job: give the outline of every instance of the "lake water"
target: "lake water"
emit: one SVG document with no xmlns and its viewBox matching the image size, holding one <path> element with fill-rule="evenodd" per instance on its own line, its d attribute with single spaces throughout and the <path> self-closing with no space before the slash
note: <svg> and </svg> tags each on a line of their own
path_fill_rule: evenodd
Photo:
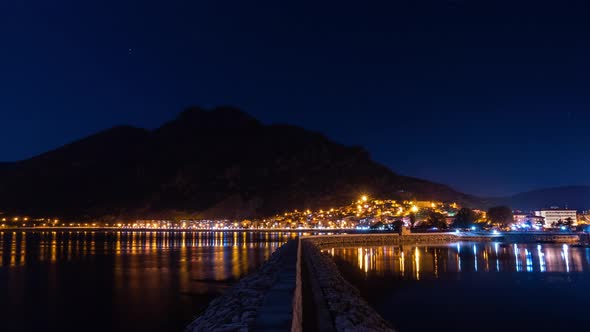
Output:
<svg viewBox="0 0 590 332">
<path fill-rule="evenodd" d="M 278 246 L 297 235 L 293 233 L 199 232 L 103 232 L 79 231 L 38 232 L 4 231 L 0 234 L 0 331 L 181 331 L 213 299 L 233 284 L 236 280 L 260 266 Z"/>
<path fill-rule="evenodd" d="M 336 262 L 346 278 L 359 289 L 366 300 L 400 332 L 425 331 L 590 331 L 590 249 L 553 244 L 461 243 L 448 245 L 426 246 L 392 246 L 337 248 L 323 250 L 334 256 Z"/>
</svg>

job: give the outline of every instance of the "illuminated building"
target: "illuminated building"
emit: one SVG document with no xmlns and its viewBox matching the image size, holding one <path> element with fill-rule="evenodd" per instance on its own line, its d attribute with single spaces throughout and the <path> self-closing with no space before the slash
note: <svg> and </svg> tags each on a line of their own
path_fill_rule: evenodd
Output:
<svg viewBox="0 0 590 332">
<path fill-rule="evenodd" d="M 550 228 L 555 223 L 559 221 L 566 221 L 569 217 L 573 221 L 573 225 L 577 225 L 577 210 L 559 209 L 543 209 L 545 210 L 535 211 L 535 216 L 544 217 L 544 228 Z"/>
</svg>

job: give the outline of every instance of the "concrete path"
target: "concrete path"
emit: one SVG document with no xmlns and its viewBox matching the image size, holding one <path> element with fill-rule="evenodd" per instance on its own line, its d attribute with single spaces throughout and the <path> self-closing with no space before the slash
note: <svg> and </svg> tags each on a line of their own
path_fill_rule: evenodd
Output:
<svg viewBox="0 0 590 332">
<path fill-rule="evenodd" d="M 280 271 L 277 279 L 271 288 L 267 292 L 260 308 L 258 312 L 254 326 L 254 331 L 290 331 L 293 317 L 293 300 L 296 283 L 296 272 L 297 257 L 298 241 L 291 241 L 284 246 L 287 246 L 281 257 L 280 263 Z"/>
</svg>

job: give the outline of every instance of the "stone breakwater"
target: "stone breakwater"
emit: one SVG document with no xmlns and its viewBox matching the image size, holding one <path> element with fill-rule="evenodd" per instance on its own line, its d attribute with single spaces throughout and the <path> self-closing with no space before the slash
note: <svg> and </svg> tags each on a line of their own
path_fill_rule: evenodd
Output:
<svg viewBox="0 0 590 332">
<path fill-rule="evenodd" d="M 449 233 L 415 234 L 410 234 L 401 236 L 397 234 L 388 233 L 390 234 L 359 234 L 311 236 L 302 238 L 307 241 L 311 241 L 321 248 L 332 246 L 390 245 L 407 244 L 421 244 L 444 243 L 462 241 L 487 241 L 492 237 L 474 236 L 467 237 Z"/>
<path fill-rule="evenodd" d="M 319 289 L 314 289 L 313 292 L 320 292 L 332 319 L 331 326 L 321 328 L 325 330 L 333 330 L 341 332 L 356 331 L 394 331 L 387 322 L 373 309 L 369 305 L 361 296 L 358 290 L 345 280 L 341 275 L 334 261 L 329 255 L 321 253 L 319 247 L 312 241 L 308 240 L 301 240 L 301 245 L 303 252 L 302 256 L 310 272 L 309 278 L 315 278 L 315 283 Z"/>
<path fill-rule="evenodd" d="M 394 331 L 390 324 L 377 313 L 362 297 L 359 291 L 347 281 L 343 277 L 331 256 L 321 252 L 322 248 L 341 246 L 419 244 L 448 243 L 464 240 L 471 241 L 490 241 L 493 237 L 485 236 L 462 236 L 450 233 L 416 234 L 401 235 L 391 234 L 356 234 L 309 236 L 301 238 L 302 260 L 308 270 L 307 280 L 314 294 L 321 294 L 313 301 L 317 311 L 328 310 L 326 322 L 319 318 L 317 330 L 345 332 L 354 331 Z"/>
<path fill-rule="evenodd" d="M 266 262 L 256 271 L 239 280 L 237 284 L 231 288 L 222 295 L 211 302 L 205 311 L 186 328 L 185 332 L 234 331 L 263 330 L 256 327 L 259 311 L 266 305 L 265 300 L 266 296 L 277 282 L 286 262 L 287 257 L 297 250 L 297 240 L 291 240 L 276 250 Z M 289 302 L 289 314 L 291 311 L 291 306 Z M 289 266 L 294 264 L 288 261 Z"/>
<path fill-rule="evenodd" d="M 321 248 L 344 246 L 396 245 L 405 244 L 426 244 L 449 243 L 463 241 L 498 241 L 517 242 L 521 243 L 532 242 L 565 243 L 575 243 L 580 241 L 580 236 L 576 234 L 570 234 L 543 232 L 525 232 L 519 233 L 513 232 L 511 233 L 502 233 L 502 235 L 469 233 L 422 233 L 402 235 L 394 234 L 356 234 L 334 235 L 325 235 L 304 237 L 302 238 L 313 242 Z"/>
<path fill-rule="evenodd" d="M 532 242 L 557 243 L 575 243 L 580 241 L 581 237 L 576 234 L 563 234 L 557 233 L 535 232 L 529 233 L 508 233 L 503 236 L 503 240 L 509 242 L 517 242 L 521 243 Z"/>
</svg>

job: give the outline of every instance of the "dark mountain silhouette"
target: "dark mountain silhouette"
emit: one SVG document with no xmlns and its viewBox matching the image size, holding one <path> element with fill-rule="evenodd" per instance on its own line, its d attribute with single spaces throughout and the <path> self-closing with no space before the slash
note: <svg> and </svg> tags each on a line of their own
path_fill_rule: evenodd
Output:
<svg viewBox="0 0 590 332">
<path fill-rule="evenodd" d="M 89 219 L 115 217 L 119 218 L 194 217 L 230 217 L 263 216 L 289 209 L 327 207 L 350 203 L 362 193 L 368 193 L 373 197 L 419 199 L 437 199 L 473 205 L 479 201 L 473 197 L 460 193 L 444 185 L 396 174 L 387 168 L 371 160 L 367 152 L 360 147 L 347 147 L 331 141 L 322 135 L 289 125 L 264 125 L 245 113 L 230 107 L 221 107 L 211 110 L 192 108 L 185 111 L 172 121 L 155 130 L 148 130 L 125 126 L 110 129 L 30 159 L 13 163 L 0 164 L 0 211 L 33 215 L 47 215 Z"/>
<path fill-rule="evenodd" d="M 544 208 L 556 207 L 583 210 L 589 209 L 590 205 L 590 186 L 566 186 L 568 187 L 547 188 L 521 193 L 508 197 L 494 199 L 490 200 L 496 204 L 501 204 L 510 206 L 514 209 L 523 210 L 523 211 L 536 210 Z"/>
</svg>

